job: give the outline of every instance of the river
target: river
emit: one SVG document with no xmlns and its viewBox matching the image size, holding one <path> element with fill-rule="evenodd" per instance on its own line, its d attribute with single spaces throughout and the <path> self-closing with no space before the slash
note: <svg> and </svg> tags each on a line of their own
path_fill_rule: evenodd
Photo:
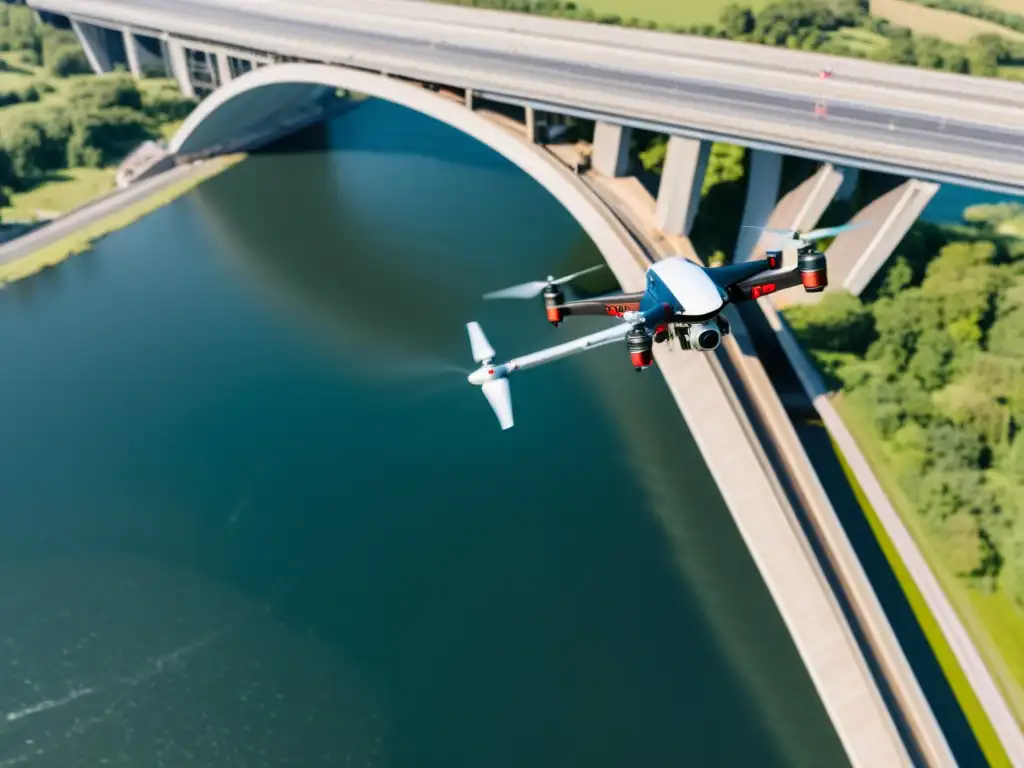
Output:
<svg viewBox="0 0 1024 768">
<path fill-rule="evenodd" d="M 538 369 L 512 382 L 517 427 L 502 433 L 481 393 L 464 380 L 472 366 L 464 323 L 479 319 L 500 355 L 512 355 L 602 325 L 594 318 L 552 331 L 535 302 L 484 303 L 483 291 L 600 262 L 596 249 L 554 200 L 507 162 L 450 129 L 387 104 L 373 102 L 272 152 L 257 155 L 77 257 L 0 292 L 0 334 L 5 360 L 0 385 L 0 766 L 303 766 L 658 766 L 677 765 L 840 766 L 846 760 L 802 664 L 660 375 L 634 372 L 618 346 Z M 607 276 L 589 283 L 593 291 L 614 286 Z"/>
</svg>

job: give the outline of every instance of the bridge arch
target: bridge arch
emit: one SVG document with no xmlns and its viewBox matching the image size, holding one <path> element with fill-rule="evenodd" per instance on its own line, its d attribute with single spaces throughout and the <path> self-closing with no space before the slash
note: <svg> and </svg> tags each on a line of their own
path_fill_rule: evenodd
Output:
<svg viewBox="0 0 1024 768">
<path fill-rule="evenodd" d="M 539 148 L 462 105 L 428 90 L 381 75 L 330 65 L 285 62 L 252 70 L 213 92 L 190 114 L 169 143 L 169 150 L 176 155 L 201 154 L 225 145 L 234 138 L 257 130 L 313 104 L 327 92 L 342 89 L 389 101 L 440 121 L 474 138 L 500 154 L 544 187 L 575 219 L 601 252 L 624 290 L 643 290 L 643 274 L 636 261 L 637 246 L 623 226 L 602 201 L 593 194 L 585 184 Z"/>
</svg>

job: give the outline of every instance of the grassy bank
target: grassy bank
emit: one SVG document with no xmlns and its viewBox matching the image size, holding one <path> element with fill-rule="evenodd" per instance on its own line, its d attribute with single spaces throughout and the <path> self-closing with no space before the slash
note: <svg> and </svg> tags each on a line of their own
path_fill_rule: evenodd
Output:
<svg viewBox="0 0 1024 768">
<path fill-rule="evenodd" d="M 872 507 L 838 446 L 833 440 L 833 450 L 847 480 L 913 612 L 988 762 L 994 768 L 1013 768 L 990 721 L 938 624 L 875 511 Z M 836 401 L 836 406 L 847 424 L 851 423 L 851 417 Z"/>
<path fill-rule="evenodd" d="M 88 250 L 94 243 L 110 233 L 128 226 L 190 191 L 206 180 L 218 174 L 245 158 L 244 153 L 212 159 L 193 175 L 183 179 L 120 211 L 82 228 L 78 231 L 19 260 L 0 266 L 0 284 L 8 283 L 32 275 L 57 264 L 69 257 Z"/>
</svg>

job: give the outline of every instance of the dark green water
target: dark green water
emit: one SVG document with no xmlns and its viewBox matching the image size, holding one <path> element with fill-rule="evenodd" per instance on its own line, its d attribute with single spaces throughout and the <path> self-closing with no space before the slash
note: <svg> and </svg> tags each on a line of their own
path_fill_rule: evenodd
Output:
<svg viewBox="0 0 1024 768">
<path fill-rule="evenodd" d="M 529 372 L 512 383 L 518 426 L 503 434 L 480 392 L 464 381 L 472 365 L 463 323 L 479 319 L 500 355 L 512 355 L 602 325 L 600 319 L 551 330 L 536 303 L 485 304 L 482 291 L 595 263 L 601 257 L 558 204 L 517 169 L 452 130 L 385 104 L 370 103 L 322 131 L 244 163 L 78 257 L 0 293 L 0 426 L 0 766 L 394 766 L 840 766 L 845 758 L 798 656 L 663 381 L 654 370 L 638 377 L 617 346 Z"/>
</svg>

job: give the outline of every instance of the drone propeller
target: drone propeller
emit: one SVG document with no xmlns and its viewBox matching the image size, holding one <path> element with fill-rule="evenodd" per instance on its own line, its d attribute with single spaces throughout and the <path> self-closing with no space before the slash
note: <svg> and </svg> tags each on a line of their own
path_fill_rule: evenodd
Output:
<svg viewBox="0 0 1024 768">
<path fill-rule="evenodd" d="M 606 267 L 606 264 L 600 264 L 557 279 L 549 276 L 547 280 L 529 282 L 485 294 L 484 299 L 497 299 L 501 298 L 518 299 L 530 299 L 540 295 L 548 286 L 555 286 L 567 283 L 581 276 Z"/>
<path fill-rule="evenodd" d="M 815 241 L 835 236 L 844 232 L 864 226 L 868 222 L 856 222 L 843 225 L 818 229 L 802 234 L 794 230 L 785 230 L 766 227 L 758 227 L 750 225 L 744 225 L 744 227 L 757 229 L 766 232 L 783 236 L 787 238 L 767 250 L 780 250 L 790 246 L 801 247 L 809 244 Z"/>
</svg>

